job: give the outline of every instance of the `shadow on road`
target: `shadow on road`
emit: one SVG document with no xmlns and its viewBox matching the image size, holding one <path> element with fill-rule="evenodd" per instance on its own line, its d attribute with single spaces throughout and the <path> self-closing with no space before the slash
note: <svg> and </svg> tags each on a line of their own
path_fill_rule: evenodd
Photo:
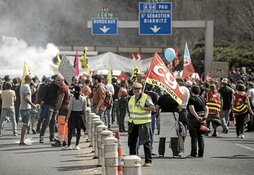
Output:
<svg viewBox="0 0 254 175">
<path fill-rule="evenodd" d="M 67 166 L 63 167 L 53 167 L 59 170 L 57 171 L 68 171 L 83 170 L 92 169 L 97 168 L 96 165 L 83 165 L 79 166 L 71 166 L 65 167 Z"/>
<path fill-rule="evenodd" d="M 231 156 L 223 156 L 219 157 L 221 156 L 212 157 L 210 158 L 214 158 L 229 159 L 254 159 L 254 157 L 251 157 L 247 155 L 235 155 Z"/>
</svg>

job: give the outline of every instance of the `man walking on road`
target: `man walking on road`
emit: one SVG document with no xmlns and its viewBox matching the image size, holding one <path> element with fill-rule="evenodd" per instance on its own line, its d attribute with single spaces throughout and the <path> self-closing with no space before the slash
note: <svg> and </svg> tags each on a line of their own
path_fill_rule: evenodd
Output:
<svg viewBox="0 0 254 175">
<path fill-rule="evenodd" d="M 21 86 L 20 91 L 20 98 L 21 102 L 20 107 L 20 112 L 23 124 L 21 131 L 21 137 L 19 145 L 31 145 L 30 143 L 26 143 L 25 140 L 25 136 L 28 128 L 29 128 L 31 117 L 30 110 L 31 112 L 31 107 L 36 108 L 36 105 L 32 103 L 31 98 L 31 88 L 30 90 L 31 77 L 30 75 L 26 75 L 25 78 L 25 84 Z"/>
</svg>

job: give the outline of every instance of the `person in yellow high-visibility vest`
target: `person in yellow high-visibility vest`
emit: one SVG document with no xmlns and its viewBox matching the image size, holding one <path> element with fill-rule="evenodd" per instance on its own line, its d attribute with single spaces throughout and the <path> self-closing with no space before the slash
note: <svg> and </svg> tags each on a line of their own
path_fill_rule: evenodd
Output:
<svg viewBox="0 0 254 175">
<path fill-rule="evenodd" d="M 144 93 L 142 93 L 142 84 L 138 83 L 134 83 L 133 86 L 133 91 L 134 95 L 130 98 L 128 105 L 130 114 L 130 118 L 128 122 L 128 143 L 130 154 L 131 155 L 136 155 L 137 153 L 136 142 L 137 144 L 137 139 L 139 136 L 139 144 L 144 146 L 145 159 L 145 163 L 144 166 L 147 167 L 153 166 L 152 165 L 151 146 L 150 142 L 152 134 L 151 129 L 151 113 L 155 108 L 155 107 L 152 101 L 151 97 Z"/>
</svg>

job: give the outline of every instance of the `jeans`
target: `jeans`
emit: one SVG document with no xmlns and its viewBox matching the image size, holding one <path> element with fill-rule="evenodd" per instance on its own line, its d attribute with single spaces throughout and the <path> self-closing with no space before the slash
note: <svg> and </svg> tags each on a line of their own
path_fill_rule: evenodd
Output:
<svg viewBox="0 0 254 175">
<path fill-rule="evenodd" d="M 13 108 L 2 108 L 1 114 L 0 125 L 0 134 L 1 134 L 4 127 L 4 122 L 6 118 L 6 116 L 9 116 L 11 118 L 12 124 L 13 134 L 16 134 L 17 132 L 17 127 L 15 115 L 15 109 Z"/>
<path fill-rule="evenodd" d="M 50 138 L 53 139 L 54 139 L 55 128 L 56 118 L 57 112 L 55 111 L 53 107 L 49 106 L 48 107 L 45 117 L 44 115 L 44 118 L 42 126 L 40 133 L 40 137 L 44 136 L 47 128 L 49 125 L 50 133 Z"/>
<path fill-rule="evenodd" d="M 110 106 L 108 106 L 105 111 L 104 116 L 105 124 L 108 128 L 109 130 L 111 126 L 111 113 L 112 107 Z"/>
<path fill-rule="evenodd" d="M 112 115 L 112 123 L 116 122 L 116 118 L 117 119 L 119 115 L 118 104 L 118 99 L 115 99 L 113 103 L 111 117 Z"/>
<path fill-rule="evenodd" d="M 223 131 L 225 131 L 229 129 L 227 124 L 229 117 L 230 111 L 232 110 L 228 109 L 230 110 L 222 110 L 220 117 L 221 119 Z"/>
<path fill-rule="evenodd" d="M 153 149 L 154 136 L 155 132 L 156 116 L 156 114 L 153 114 L 151 117 L 151 125 L 152 131 L 151 144 L 151 148 Z"/>
<path fill-rule="evenodd" d="M 196 157 L 197 155 L 197 145 L 198 147 L 198 156 L 203 157 L 204 153 L 204 139 L 199 130 L 199 127 L 191 127 L 191 125 L 189 129 L 191 140 L 191 156 Z"/>
<path fill-rule="evenodd" d="M 182 122 L 186 129 L 187 129 L 187 124 L 188 126 L 187 121 L 188 112 L 187 109 L 181 109 L 183 110 L 179 112 L 179 121 Z"/>
<path fill-rule="evenodd" d="M 102 120 L 105 124 L 105 117 L 104 119 L 105 113 L 105 111 L 103 110 L 99 110 L 98 113 L 95 114 L 97 115 L 101 118 L 99 119 Z"/>
</svg>

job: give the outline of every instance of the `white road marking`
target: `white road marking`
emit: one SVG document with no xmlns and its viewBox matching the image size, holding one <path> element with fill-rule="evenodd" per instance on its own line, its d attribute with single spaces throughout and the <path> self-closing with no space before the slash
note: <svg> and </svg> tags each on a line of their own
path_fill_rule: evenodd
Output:
<svg viewBox="0 0 254 175">
<path fill-rule="evenodd" d="M 254 149 L 240 144 L 234 144 L 243 148 L 244 148 L 254 151 Z"/>
</svg>

